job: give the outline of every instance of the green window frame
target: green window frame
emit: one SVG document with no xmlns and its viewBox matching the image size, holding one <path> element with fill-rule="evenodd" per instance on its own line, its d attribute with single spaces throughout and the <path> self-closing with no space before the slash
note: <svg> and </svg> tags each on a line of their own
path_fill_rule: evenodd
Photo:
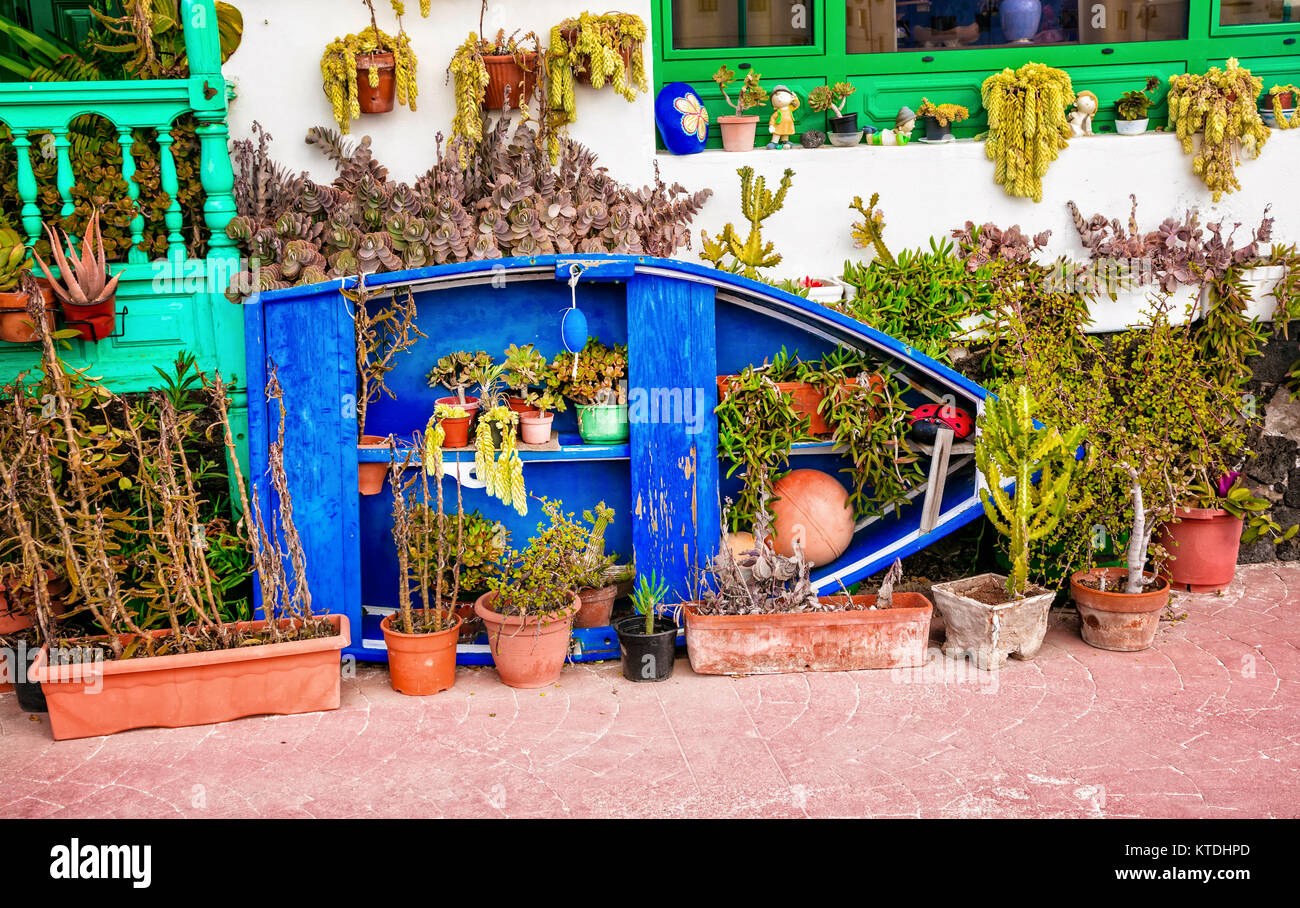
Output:
<svg viewBox="0 0 1300 908">
<path fill-rule="evenodd" d="M 1177 72 L 1201 72 L 1233 56 L 1263 79 L 1265 91 L 1278 82 L 1300 83 L 1300 22 L 1218 26 L 1221 0 L 1189 0 L 1187 38 L 1179 40 L 989 48 L 924 49 L 850 54 L 845 49 L 846 5 L 843 0 L 807 0 L 813 14 L 814 45 L 803 47 L 757 47 L 678 50 L 672 47 L 672 0 L 652 0 L 652 31 L 655 89 L 676 80 L 692 84 L 714 119 L 728 112 L 710 76 L 721 65 L 748 64 L 761 73 L 764 87 L 785 83 L 804 96 L 814 86 L 847 80 L 858 88 L 846 111 L 865 115 L 865 122 L 880 127 L 892 126 L 895 112 L 904 103 L 915 109 L 924 95 L 936 102 L 962 103 L 971 109 L 971 119 L 953 129 L 961 137 L 983 132 L 986 121 L 979 107 L 979 89 L 985 77 L 1005 67 L 1016 67 L 1031 60 L 1067 70 L 1078 88 L 1096 92 L 1102 107 L 1094 123 L 1106 130 L 1114 118 L 1113 104 L 1123 90 L 1140 89 L 1147 74 L 1166 80 Z M 797 130 L 825 129 L 825 118 L 804 106 L 796 115 Z M 1163 87 L 1151 112 L 1153 128 L 1166 124 Z M 764 126 L 769 108 L 748 111 L 760 115 L 759 146 L 767 142 Z M 716 128 L 710 131 L 709 147 L 721 146 Z M 1300 0 L 1292 1 L 1300 18 Z"/>
</svg>

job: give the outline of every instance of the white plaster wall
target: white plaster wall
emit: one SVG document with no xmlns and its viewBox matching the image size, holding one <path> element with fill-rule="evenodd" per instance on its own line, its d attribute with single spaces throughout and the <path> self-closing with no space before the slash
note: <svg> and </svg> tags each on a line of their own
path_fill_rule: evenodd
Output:
<svg viewBox="0 0 1300 908">
<path fill-rule="evenodd" d="M 695 259 L 700 228 L 715 231 L 728 220 L 740 221 L 738 167 L 749 163 L 775 187 L 785 166 L 795 169 L 794 184 L 784 209 L 765 224 L 765 232 L 785 258 L 773 276 L 838 275 L 845 259 L 868 255 L 852 246 L 848 228 L 857 215 L 847 207 L 853 196 L 879 192 L 886 219 L 886 240 L 892 249 L 927 245 L 930 236 L 943 236 L 966 220 L 1019 225 L 1030 233 L 1051 229 L 1050 254 L 1083 255 L 1064 202 L 1074 198 L 1084 213 L 1127 218 L 1130 192 L 1138 194 L 1140 225 L 1147 230 L 1191 207 L 1201 207 L 1203 220 L 1223 218 L 1256 226 L 1266 204 L 1274 203 L 1275 239 L 1300 242 L 1300 208 L 1293 203 L 1300 184 L 1300 133 L 1274 131 L 1260 159 L 1238 165 L 1242 189 L 1215 206 L 1174 136 L 1152 133 L 1140 137 L 1098 136 L 1074 140 L 1047 172 L 1042 203 L 1008 197 L 992 180 L 993 164 L 985 158 L 983 143 L 964 141 L 938 146 L 916 143 L 900 148 L 758 150 L 736 154 L 713 151 L 686 157 L 655 153 L 652 95 L 630 104 L 612 92 L 578 86 L 578 119 L 570 133 L 597 151 L 602 162 L 619 179 L 639 185 L 649 179 L 656 159 L 666 180 L 716 191 L 694 226 L 695 248 L 681 257 Z M 289 166 L 328 180 L 332 167 L 302 141 L 309 127 L 334 122 L 320 83 L 318 58 L 330 39 L 368 25 L 364 6 L 357 0 L 241 0 L 245 29 L 243 45 L 225 66 L 239 93 L 231 108 L 231 135 L 242 138 L 256 118 L 275 136 L 275 155 Z M 447 63 L 468 32 L 477 29 L 478 0 L 434 0 L 431 18 L 418 17 L 418 0 L 407 0 L 406 27 L 420 62 L 418 111 L 397 107 L 391 114 L 363 117 L 353 124 L 354 135 L 371 135 L 376 153 L 397 179 L 411 180 L 431 166 L 435 134 L 448 131 L 453 112 L 452 89 L 443 82 Z M 491 0 L 487 30 L 534 29 L 546 42 L 551 25 L 593 6 L 576 0 Z M 621 0 L 617 8 L 650 19 L 650 0 Z M 395 24 L 386 0 L 377 0 L 381 29 L 392 32 Z"/>
</svg>

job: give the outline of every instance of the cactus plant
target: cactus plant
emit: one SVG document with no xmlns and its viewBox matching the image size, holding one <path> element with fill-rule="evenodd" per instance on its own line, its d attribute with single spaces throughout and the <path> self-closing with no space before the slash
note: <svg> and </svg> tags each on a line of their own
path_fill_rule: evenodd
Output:
<svg viewBox="0 0 1300 908">
<path fill-rule="evenodd" d="M 710 238 L 707 232 L 702 231 L 701 236 L 703 247 L 700 257 L 717 267 L 753 279 L 759 279 L 759 269 L 776 266 L 782 259 L 771 242 L 764 243 L 761 234 L 761 223 L 782 208 L 794 173 L 790 168 L 786 168 L 777 191 L 773 193 L 767 189 L 765 177 L 760 176 L 756 178 L 752 167 L 747 166 L 737 169 L 741 179 L 741 212 L 750 225 L 750 232 L 742 244 L 733 225 L 728 222 L 715 238 Z M 729 255 L 734 261 L 729 265 L 722 264 Z"/>
<path fill-rule="evenodd" d="M 981 433 L 976 446 L 976 464 L 988 486 L 979 490 L 986 515 L 999 533 L 1008 538 L 1012 565 L 1006 588 L 1013 599 L 1023 598 L 1028 584 L 1029 544 L 1053 532 L 1067 506 L 1067 491 L 1076 466 L 1075 453 L 1084 436 L 1084 428 L 1078 425 L 1063 435 L 1055 428 L 1038 428 L 1034 422 L 1035 404 L 1027 385 L 1018 385 L 1000 399 L 990 398 L 980 419 Z M 1002 485 L 1008 478 L 1015 480 L 1015 489 L 1010 494 Z"/>
</svg>

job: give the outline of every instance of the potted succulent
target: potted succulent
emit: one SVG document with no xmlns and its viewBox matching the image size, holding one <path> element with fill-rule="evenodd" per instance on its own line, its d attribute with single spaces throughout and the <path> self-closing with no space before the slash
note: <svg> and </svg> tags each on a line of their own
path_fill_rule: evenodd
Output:
<svg viewBox="0 0 1300 908">
<path fill-rule="evenodd" d="M 808 95 L 809 106 L 815 111 L 822 112 L 832 111 L 834 115 L 827 118 L 828 132 L 833 144 L 847 144 L 856 145 L 862 136 L 858 126 L 858 116 L 856 112 L 845 113 L 843 109 L 849 97 L 856 92 L 856 87 L 846 82 L 839 82 L 831 86 L 816 86 Z M 852 137 L 852 142 L 836 141 L 836 137 Z"/>
<path fill-rule="evenodd" d="M 96 341 L 113 333 L 116 318 L 115 295 L 120 275 L 109 277 L 103 241 L 99 223 L 99 213 L 97 208 L 91 214 L 83 239 L 74 246 L 69 234 L 65 233 L 61 244 L 55 231 L 46 225 L 51 252 L 60 273 L 60 279 L 56 281 L 50 269 L 39 255 L 34 256 L 53 292 L 60 302 L 65 320 L 76 325 L 83 338 Z"/>
<path fill-rule="evenodd" d="M 932 607 L 927 597 L 914 593 L 891 594 L 892 587 L 873 595 L 818 596 L 811 583 L 809 563 L 797 548 L 793 557 L 782 556 L 772 548 L 765 493 L 755 516 L 752 548 L 735 554 L 726 539 L 707 570 L 711 582 L 702 585 L 700 601 L 683 606 L 687 649 L 692 669 L 699 674 L 750 674 L 904 668 L 924 665 Z"/>
<path fill-rule="evenodd" d="M 416 111 L 417 79 L 417 60 L 410 46 L 410 41 L 402 26 L 404 3 L 399 0 L 391 0 L 398 24 L 397 36 L 389 35 L 378 28 L 373 0 L 362 0 L 369 12 L 371 24 L 359 33 L 337 38 L 328 44 L 322 56 L 320 65 L 325 95 L 330 100 L 334 117 L 343 134 L 349 134 L 352 120 L 363 114 L 385 113 L 394 109 L 394 100 Z M 430 0 L 420 0 L 421 16 L 428 17 L 431 5 Z"/>
<path fill-rule="evenodd" d="M 636 615 L 621 619 L 615 627 L 619 640 L 623 678 L 635 682 L 655 682 L 667 680 L 672 675 L 675 663 L 678 628 L 675 621 L 659 615 L 668 591 L 667 585 L 653 571 L 649 577 L 641 576 L 632 597 Z"/>
<path fill-rule="evenodd" d="M 617 566 L 615 556 L 607 555 L 605 549 L 605 534 L 616 512 L 601 501 L 592 510 L 584 511 L 583 518 L 591 528 L 587 533 L 586 548 L 578 554 L 582 561 L 583 571 L 577 583 L 581 607 L 574 620 L 574 626 L 578 628 L 608 627 L 610 622 L 613 606 L 621 585 L 630 574 L 631 566 Z"/>
<path fill-rule="evenodd" d="M 473 418 L 480 409 L 480 398 L 466 394 L 466 389 L 474 386 L 476 373 L 492 366 L 492 357 L 485 351 L 457 351 L 439 358 L 426 377 L 430 388 L 443 388 L 453 392 L 452 396 L 438 398 L 435 403 L 457 406 L 463 409 Z"/>
<path fill-rule="evenodd" d="M 1068 503 L 1067 493 L 1075 468 L 1077 451 L 1085 430 L 1079 425 L 1063 435 L 1055 428 L 1037 428 L 1034 418 L 1036 407 L 1027 385 L 1009 388 L 1001 399 L 990 397 L 980 418 L 976 449 L 977 466 L 984 482 L 979 491 L 986 515 L 997 531 L 1007 539 L 1012 567 L 1009 577 L 990 573 L 932 586 L 936 607 L 944 617 L 946 632 L 944 653 L 951 656 L 972 655 L 978 668 L 995 671 L 1013 654 L 1028 660 L 1039 650 L 1047 627 L 1048 613 L 1056 593 L 1028 583 L 1030 543 L 1048 536 L 1055 529 Z M 1015 481 L 1014 490 L 1006 489 L 1007 481 Z"/>
<path fill-rule="evenodd" d="M 966 120 L 969 116 L 969 110 L 964 106 L 947 103 L 935 105 L 924 97 L 916 115 L 924 120 L 927 142 L 947 141 L 952 139 L 951 124 Z"/>
<path fill-rule="evenodd" d="M 529 406 L 525 396 L 530 389 L 545 385 L 549 379 L 548 365 L 545 357 L 530 344 L 520 347 L 512 344 L 505 352 L 503 379 L 508 389 L 513 392 L 506 400 L 511 409 L 521 413 L 534 408 Z"/>
<path fill-rule="evenodd" d="M 554 378 L 562 395 L 575 403 L 580 434 L 587 444 L 619 444 L 627 441 L 629 436 L 627 398 L 625 380 L 627 372 L 627 353 L 625 345 L 606 346 L 595 337 L 591 337 L 577 358 L 567 352 L 559 354 L 553 362 Z"/>
<path fill-rule="evenodd" d="M 9 228 L 0 228 L 0 341 L 11 343 L 32 343 L 40 340 L 40 334 L 28 306 L 29 294 L 36 293 L 41 298 L 40 306 L 45 310 L 41 317 L 48 331 L 54 331 L 52 304 L 54 300 L 52 289 L 47 281 L 37 284 L 33 277 L 31 286 L 23 286 L 23 280 L 28 274 L 28 248 L 17 232 Z"/>
<path fill-rule="evenodd" d="M 1274 85 L 1265 97 L 1261 110 L 1262 121 L 1269 127 L 1283 130 L 1295 128 L 1300 122 L 1296 117 L 1296 99 L 1300 93 L 1300 89 L 1293 85 Z"/>
<path fill-rule="evenodd" d="M 561 511 L 562 501 L 541 498 L 542 507 L 552 524 L 541 529 L 525 551 L 511 551 L 502 559 L 500 574 L 489 581 L 490 590 L 475 602 L 475 612 L 486 626 L 491 653 L 501 680 L 510 687 L 528 689 L 546 686 L 558 681 L 567 655 L 573 617 L 581 605 L 575 588 L 584 568 L 577 555 L 585 549 L 586 535 L 582 528 Z"/>
<path fill-rule="evenodd" d="M 644 64 L 644 45 L 648 32 L 644 20 L 636 14 L 619 12 L 599 14 L 584 12 L 575 18 L 566 18 L 550 30 L 550 46 L 546 53 L 547 99 L 550 126 L 560 128 L 576 122 L 576 99 L 574 91 L 575 84 L 588 84 L 598 90 L 607 84 L 628 101 L 635 102 L 637 93 L 648 91 L 649 87 Z"/>
<path fill-rule="evenodd" d="M 1138 135 L 1145 132 L 1149 123 L 1148 111 L 1152 101 L 1148 93 L 1154 91 L 1159 85 L 1159 80 L 1155 77 L 1148 77 L 1145 89 L 1125 91 L 1116 102 L 1117 117 L 1116 122 L 1116 131 L 1122 135 Z"/>
<path fill-rule="evenodd" d="M 475 473 L 485 484 L 485 490 L 488 495 L 497 497 L 503 504 L 512 505 L 521 516 L 527 515 L 527 495 L 524 482 L 522 461 L 517 448 L 520 415 L 506 404 L 503 364 L 476 365 L 471 371 L 472 380 L 479 386 L 481 410 L 476 428 L 475 443 Z"/>
<path fill-rule="evenodd" d="M 410 454 L 399 464 L 394 445 L 390 462 L 390 484 L 394 493 L 392 535 L 396 547 L 398 570 L 398 611 L 385 617 L 380 624 L 388 654 L 391 687 L 400 693 L 413 696 L 434 695 L 455 685 L 456 647 L 462 622 L 456 609 L 460 585 L 460 565 L 457 551 L 448 551 L 442 488 L 443 464 L 441 457 L 436 457 L 410 479 L 404 479 L 410 465 Z M 428 476 L 435 476 L 436 510 L 430 504 Z M 458 488 L 456 524 L 464 524 L 462 499 Z M 451 572 L 452 588 L 444 597 L 444 573 Z M 417 610 L 412 607 L 412 583 L 422 606 Z M 422 440 L 417 432 L 413 446 L 418 450 Z M 417 506 L 413 506 L 417 478 L 419 483 Z"/>
<path fill-rule="evenodd" d="M 409 289 L 403 295 L 394 295 L 392 304 L 372 314 L 368 302 L 370 296 L 362 280 L 355 289 L 341 291 L 353 303 L 357 380 L 357 401 L 358 447 L 365 449 L 377 449 L 385 446 L 387 438 L 366 433 L 368 409 L 385 395 L 395 401 L 396 395 L 386 384 L 386 377 L 394 369 L 398 355 L 409 351 L 419 339 L 426 336 L 415 326 L 417 311 L 414 296 Z M 386 465 L 377 463 L 358 463 L 359 494 L 374 495 L 382 491 Z"/>
<path fill-rule="evenodd" d="M 506 34 L 503 28 L 492 41 L 486 38 L 482 27 L 488 0 L 482 0 L 480 11 L 480 27 L 478 33 L 470 32 L 464 43 L 456 50 L 448 67 L 448 78 L 454 78 L 456 111 L 452 123 L 452 137 L 461 141 L 459 161 L 463 169 L 468 163 L 469 157 L 485 135 L 483 111 L 522 109 L 529 104 L 537 83 L 540 53 L 539 39 L 534 32 Z"/>
<path fill-rule="evenodd" d="M 432 419 L 432 429 L 427 433 L 433 447 L 442 448 L 466 448 L 469 444 L 469 429 L 473 418 L 466 409 L 455 404 L 437 403 Z"/>
<path fill-rule="evenodd" d="M 545 445 L 551 441 L 551 431 L 555 412 L 563 412 L 567 406 L 562 396 L 549 388 L 529 388 L 524 396 L 527 409 L 519 413 L 521 440 L 524 444 Z"/>
<path fill-rule="evenodd" d="M 748 151 L 754 148 L 758 119 L 757 115 L 745 115 L 745 111 L 765 103 L 767 99 L 767 91 L 759 84 L 761 77 L 757 71 L 750 69 L 733 99 L 727 87 L 736 80 L 736 73 L 724 64 L 714 74 L 712 78 L 718 86 L 727 104 L 734 110 L 734 114 L 719 116 L 717 121 L 721 130 L 723 149 L 730 152 Z"/>
<path fill-rule="evenodd" d="M 1185 153 L 1193 155 L 1193 171 L 1204 181 L 1217 205 L 1224 192 L 1232 193 L 1241 187 L 1234 168 L 1240 159 L 1258 156 L 1271 134 L 1261 118 L 1256 102 L 1262 90 L 1262 80 L 1232 57 L 1227 60 L 1225 67 L 1211 66 L 1205 74 L 1183 73 L 1170 75 L 1167 102 L 1170 123 L 1181 142 Z"/>
</svg>

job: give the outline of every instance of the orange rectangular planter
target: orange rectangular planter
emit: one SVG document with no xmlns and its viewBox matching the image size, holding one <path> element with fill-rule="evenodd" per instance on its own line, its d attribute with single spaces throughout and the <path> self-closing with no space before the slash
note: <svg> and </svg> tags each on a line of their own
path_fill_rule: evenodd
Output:
<svg viewBox="0 0 1300 908">
<path fill-rule="evenodd" d="M 50 666 L 48 649 L 43 647 L 34 661 L 28 678 L 40 682 L 48 704 L 51 729 L 55 740 L 106 735 L 129 729 L 149 727 L 184 727 L 216 723 L 247 716 L 304 713 L 337 709 L 340 703 L 339 652 L 351 642 L 346 615 L 326 615 L 338 632 L 330 637 L 199 653 L 140 658 L 75 666 Z M 244 623 L 241 627 L 263 627 L 266 621 Z"/>
<path fill-rule="evenodd" d="M 800 415 L 807 415 L 810 420 L 810 433 L 815 436 L 828 435 L 832 430 L 819 410 L 825 395 L 816 385 L 804 382 L 777 382 L 777 388 L 791 396 L 793 409 Z M 733 375 L 718 375 L 717 382 L 719 401 L 723 400 L 732 390 L 738 377 Z M 883 386 L 883 379 L 878 375 L 872 374 L 869 379 L 872 386 L 877 389 Z"/>
<path fill-rule="evenodd" d="M 837 671 L 918 667 L 924 663 L 932 611 L 932 603 L 920 593 L 895 593 L 892 609 L 762 615 L 702 616 L 694 604 L 684 607 L 687 649 L 692 668 L 697 674 L 761 674 L 818 671 Z M 854 604 L 875 605 L 876 596 L 853 596 Z M 822 597 L 823 602 L 845 599 L 841 597 Z"/>
</svg>

